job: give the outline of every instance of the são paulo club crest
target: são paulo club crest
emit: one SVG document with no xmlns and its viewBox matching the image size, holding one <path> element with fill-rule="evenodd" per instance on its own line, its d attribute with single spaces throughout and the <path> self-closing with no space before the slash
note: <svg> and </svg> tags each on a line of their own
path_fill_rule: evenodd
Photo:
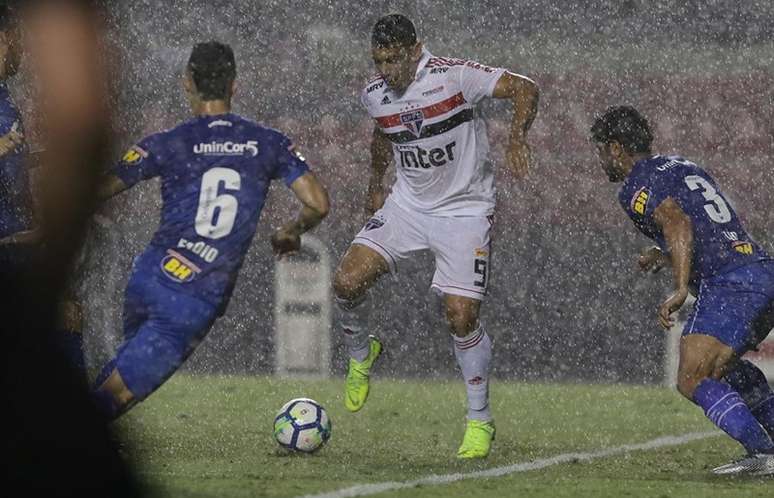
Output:
<svg viewBox="0 0 774 498">
<path fill-rule="evenodd" d="M 417 137 L 419 137 L 421 133 L 422 126 L 424 119 L 424 115 L 421 109 L 400 114 L 400 118 L 401 122 L 411 133 Z"/>
</svg>

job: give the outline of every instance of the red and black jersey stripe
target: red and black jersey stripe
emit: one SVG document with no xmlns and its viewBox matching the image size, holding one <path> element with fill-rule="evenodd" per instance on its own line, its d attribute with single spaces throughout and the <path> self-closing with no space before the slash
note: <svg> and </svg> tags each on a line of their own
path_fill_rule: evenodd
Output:
<svg viewBox="0 0 774 498">
<path fill-rule="evenodd" d="M 422 127 L 419 137 L 410 131 L 404 131 L 393 133 L 385 133 L 386 137 L 394 143 L 404 143 L 416 140 L 430 137 L 442 134 L 468 121 L 472 121 L 474 117 L 474 113 L 473 109 L 465 109 L 442 121 Z"/>
<path fill-rule="evenodd" d="M 437 103 L 421 108 L 424 119 L 431 119 L 451 111 L 460 106 L 466 103 L 463 94 L 460 92 L 455 95 Z M 398 113 L 390 115 L 374 118 L 382 129 L 390 128 L 401 125 L 400 115 L 404 113 Z"/>
</svg>

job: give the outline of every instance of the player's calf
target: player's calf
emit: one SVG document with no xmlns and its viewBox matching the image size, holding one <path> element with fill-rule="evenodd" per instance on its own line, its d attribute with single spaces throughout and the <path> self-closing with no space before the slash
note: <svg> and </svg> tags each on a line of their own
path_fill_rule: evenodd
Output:
<svg viewBox="0 0 774 498">
<path fill-rule="evenodd" d="M 739 360 L 728 374 L 724 376 L 723 380 L 738 392 L 750 409 L 752 414 L 770 435 L 774 438 L 774 395 L 766 377 L 758 367 L 746 360 Z"/>
<path fill-rule="evenodd" d="M 447 318 L 454 341 L 454 351 L 465 382 L 468 405 L 467 421 L 491 422 L 492 418 L 489 405 L 489 374 L 492 352 L 492 342 L 482 323 L 478 321 L 478 314 L 480 307 L 480 302 L 471 298 L 456 296 L 446 295 L 444 300 L 446 307 Z"/>
<path fill-rule="evenodd" d="M 134 395 L 128 388 L 118 370 L 114 368 L 110 374 L 93 393 L 93 398 L 99 409 L 108 419 L 113 420 L 130 409 L 137 401 Z"/>
<path fill-rule="evenodd" d="M 774 453 L 774 443 L 769 435 L 760 425 L 739 393 L 730 385 L 719 380 L 730 365 L 734 355 L 733 350 L 713 337 L 697 334 L 682 337 L 681 341 L 680 362 L 678 373 L 678 388 L 682 394 L 702 408 L 706 416 L 718 427 L 742 445 L 750 455 Z"/>
</svg>

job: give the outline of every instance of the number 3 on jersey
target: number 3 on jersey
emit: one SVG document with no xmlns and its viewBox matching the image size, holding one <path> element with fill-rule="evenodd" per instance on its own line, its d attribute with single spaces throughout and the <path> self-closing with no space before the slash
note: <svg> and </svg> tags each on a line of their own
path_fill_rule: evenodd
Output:
<svg viewBox="0 0 774 498">
<path fill-rule="evenodd" d="M 239 173 L 235 170 L 223 167 L 216 167 L 207 171 L 202 178 L 198 208 L 195 223 L 195 231 L 200 236 L 212 239 L 220 239 L 230 234 L 235 222 L 238 206 L 238 201 L 236 197 L 227 193 L 218 194 L 222 184 L 224 190 L 238 191 L 241 186 L 241 179 Z"/>
<path fill-rule="evenodd" d="M 697 175 L 686 176 L 684 180 L 691 191 L 695 191 L 700 188 L 703 196 L 709 202 L 704 205 L 704 209 L 711 220 L 717 223 L 726 223 L 732 220 L 731 214 L 725 201 L 711 184 L 701 177 Z"/>
</svg>

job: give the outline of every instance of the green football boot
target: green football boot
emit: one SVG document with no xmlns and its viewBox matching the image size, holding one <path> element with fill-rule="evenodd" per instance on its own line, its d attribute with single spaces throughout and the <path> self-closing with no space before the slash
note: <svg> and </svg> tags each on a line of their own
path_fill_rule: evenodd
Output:
<svg viewBox="0 0 774 498">
<path fill-rule="evenodd" d="M 350 358 L 348 371 L 345 384 L 345 405 L 348 410 L 352 412 L 356 412 L 360 410 L 366 402 L 369 392 L 369 383 L 370 369 L 381 354 L 383 347 L 380 341 L 372 334 L 369 338 L 369 353 L 365 360 L 360 362 L 352 358 Z"/>
<path fill-rule="evenodd" d="M 466 429 L 461 446 L 458 450 L 457 455 L 457 459 L 469 459 L 484 458 L 488 456 L 491 448 L 491 444 L 494 439 L 496 430 L 493 421 L 468 420 Z"/>
</svg>

